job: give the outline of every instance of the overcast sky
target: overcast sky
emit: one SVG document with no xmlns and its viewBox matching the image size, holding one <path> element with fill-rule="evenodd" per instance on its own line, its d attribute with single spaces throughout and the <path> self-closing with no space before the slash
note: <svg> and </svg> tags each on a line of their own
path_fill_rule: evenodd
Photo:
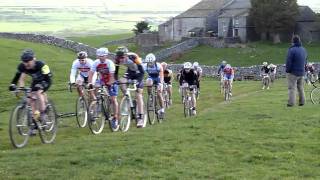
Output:
<svg viewBox="0 0 320 180">
<path fill-rule="evenodd" d="M 101 6 L 106 5 L 111 10 L 116 10 L 123 9 L 125 6 L 127 10 L 163 10 L 182 11 L 187 9 L 201 0 L 62 0 L 64 1 L 56 0 L 0 0 L 0 6 L 13 6 L 17 5 L 24 6 L 30 6 L 34 5 L 39 6 L 52 6 L 56 7 L 71 6 Z M 314 9 L 320 10 L 320 0 L 298 0 L 299 5 L 307 5 Z"/>
</svg>

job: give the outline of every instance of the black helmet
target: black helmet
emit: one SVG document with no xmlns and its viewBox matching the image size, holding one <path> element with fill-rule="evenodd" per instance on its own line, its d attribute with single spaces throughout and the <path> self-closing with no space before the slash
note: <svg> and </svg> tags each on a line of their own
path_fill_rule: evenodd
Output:
<svg viewBox="0 0 320 180">
<path fill-rule="evenodd" d="M 123 46 L 122 47 L 118 47 L 116 50 L 116 56 L 123 56 L 127 53 L 129 52 L 128 48 Z"/>
<path fill-rule="evenodd" d="M 77 56 L 78 59 L 84 59 L 88 57 L 87 52 L 83 51 L 82 51 L 78 53 Z"/>
<path fill-rule="evenodd" d="M 28 50 L 24 50 L 22 53 L 21 57 L 21 61 L 26 62 L 30 61 L 34 59 L 34 52 L 30 49 L 26 49 Z"/>
</svg>

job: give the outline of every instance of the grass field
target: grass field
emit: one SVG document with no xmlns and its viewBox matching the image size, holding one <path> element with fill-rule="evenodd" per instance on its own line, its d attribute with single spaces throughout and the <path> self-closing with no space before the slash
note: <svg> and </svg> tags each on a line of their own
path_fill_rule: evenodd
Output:
<svg viewBox="0 0 320 180">
<path fill-rule="evenodd" d="M 24 47 L 30 47 L 34 49 L 40 59 L 45 59 L 50 66 L 54 74 L 54 84 L 51 89 L 49 95 L 54 101 L 59 112 L 73 112 L 74 103 L 76 97 L 75 93 L 71 94 L 66 90 L 69 70 L 74 54 L 70 51 L 49 46 L 18 41 L 0 39 L 0 52 L 5 61 L 0 68 L 0 96 L 1 100 L 0 127 L 0 179 L 305 179 L 320 179 L 320 134 L 319 107 L 311 104 L 309 100 L 305 107 L 286 108 L 287 93 L 285 80 L 278 80 L 274 86 L 268 91 L 261 91 L 260 82 L 246 81 L 234 83 L 233 98 L 232 103 L 224 103 L 223 98 L 218 91 L 218 82 L 208 79 L 203 82 L 202 91 L 198 108 L 198 117 L 184 119 L 182 105 L 178 103 L 179 99 L 176 84 L 174 105 L 167 112 L 167 119 L 164 123 L 142 129 L 131 128 L 128 133 L 111 133 L 107 128 L 100 136 L 94 136 L 90 134 L 88 129 L 78 129 L 74 118 L 61 119 L 56 143 L 51 145 L 41 145 L 39 137 L 32 138 L 30 144 L 24 149 L 14 150 L 9 143 L 8 134 L 8 121 L 10 110 L 17 100 L 6 90 L 17 65 L 20 52 Z M 307 87 L 307 96 L 311 88 Z"/>
<path fill-rule="evenodd" d="M 274 45 L 266 42 L 257 42 L 255 43 L 249 43 L 246 48 L 224 48 L 218 49 L 207 46 L 200 46 L 191 50 L 191 51 L 184 53 L 182 57 L 172 62 L 172 58 L 167 61 L 175 63 L 180 63 L 188 61 L 193 61 L 198 60 L 201 64 L 212 65 L 216 65 L 220 64 L 222 60 L 226 60 L 234 66 L 249 66 L 255 64 L 261 64 L 265 61 L 276 64 L 284 64 L 285 62 L 288 49 L 291 46 L 287 43 L 283 43 L 278 45 Z M 319 49 L 320 43 L 315 43 L 313 44 L 308 44 L 304 45 L 308 53 L 308 60 L 312 62 L 320 62 L 320 54 Z"/>
</svg>

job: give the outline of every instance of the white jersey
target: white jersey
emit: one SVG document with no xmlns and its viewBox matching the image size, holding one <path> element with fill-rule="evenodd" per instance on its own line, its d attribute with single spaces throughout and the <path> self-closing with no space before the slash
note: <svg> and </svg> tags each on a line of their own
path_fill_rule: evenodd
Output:
<svg viewBox="0 0 320 180">
<path fill-rule="evenodd" d="M 92 66 L 93 62 L 91 59 L 87 58 L 85 64 L 81 64 L 79 60 L 80 59 L 77 59 L 73 62 L 70 75 L 70 81 L 71 83 L 75 83 L 75 77 L 77 73 L 78 70 L 80 76 L 81 75 L 82 77 L 86 77 L 87 78 L 89 74 L 89 72 Z"/>
<path fill-rule="evenodd" d="M 108 82 L 110 79 L 111 74 L 114 74 L 115 72 L 115 65 L 113 61 L 109 59 L 107 59 L 103 62 L 102 63 L 100 59 L 98 59 L 93 62 L 91 69 L 92 72 L 97 72 L 99 75 L 99 79 L 103 81 Z M 93 78 L 92 83 L 96 82 L 95 81 Z"/>
<path fill-rule="evenodd" d="M 199 66 L 195 68 L 194 67 L 195 73 L 196 71 L 198 75 L 202 74 L 203 71 L 201 67 Z"/>
</svg>

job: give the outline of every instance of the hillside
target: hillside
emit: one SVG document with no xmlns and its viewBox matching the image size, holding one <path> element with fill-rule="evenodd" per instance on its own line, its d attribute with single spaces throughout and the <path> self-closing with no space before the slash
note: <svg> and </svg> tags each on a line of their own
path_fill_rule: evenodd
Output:
<svg viewBox="0 0 320 180">
<path fill-rule="evenodd" d="M 197 61 L 201 64 L 206 65 L 216 65 L 220 64 L 222 60 L 226 60 L 234 66 L 249 66 L 259 64 L 261 64 L 265 61 L 275 64 L 284 64 L 286 59 L 287 52 L 290 45 L 286 43 L 275 45 L 265 42 L 258 42 L 254 43 L 250 43 L 244 48 L 214 48 L 207 46 L 200 46 L 182 54 L 182 56 L 176 59 L 168 59 L 167 61 L 171 63 L 182 63 L 188 61 Z M 320 62 L 320 56 L 319 47 L 320 43 L 316 43 L 312 44 L 305 44 L 304 46 L 308 52 L 308 60 L 312 62 Z"/>
<path fill-rule="evenodd" d="M 72 112 L 75 100 L 75 93 L 71 94 L 65 89 L 71 62 L 75 54 L 63 49 L 42 45 L 10 40 L 0 39 L 0 52 L 5 61 L 0 68 L 1 116 L 0 127 L 0 177 L 6 179 L 78 179 L 226 179 L 281 179 L 285 178 L 294 179 L 316 179 L 320 178 L 319 166 L 320 162 L 320 124 L 318 107 L 309 103 L 304 107 L 295 107 L 290 109 L 286 107 L 287 90 L 285 80 L 279 80 L 270 91 L 260 91 L 260 82 L 235 82 L 233 91 L 234 97 L 232 103 L 224 103 L 222 97 L 218 91 L 218 82 L 208 79 L 202 83 L 202 91 L 198 108 L 198 116 L 191 119 L 184 119 L 182 105 L 180 104 L 176 85 L 174 87 L 175 100 L 172 108 L 167 111 L 167 122 L 143 129 L 132 128 L 128 133 L 110 133 L 107 128 L 100 136 L 94 136 L 90 134 L 88 129 L 78 129 L 74 118 L 61 119 L 56 143 L 52 145 L 41 145 L 38 137 L 32 138 L 30 143 L 26 148 L 19 150 L 13 150 L 8 139 L 8 121 L 10 110 L 15 104 L 15 97 L 6 91 L 17 64 L 20 51 L 26 47 L 34 48 L 40 59 L 45 59 L 50 66 L 54 74 L 54 84 L 49 94 L 50 98 L 54 100 L 59 112 Z"/>
</svg>

